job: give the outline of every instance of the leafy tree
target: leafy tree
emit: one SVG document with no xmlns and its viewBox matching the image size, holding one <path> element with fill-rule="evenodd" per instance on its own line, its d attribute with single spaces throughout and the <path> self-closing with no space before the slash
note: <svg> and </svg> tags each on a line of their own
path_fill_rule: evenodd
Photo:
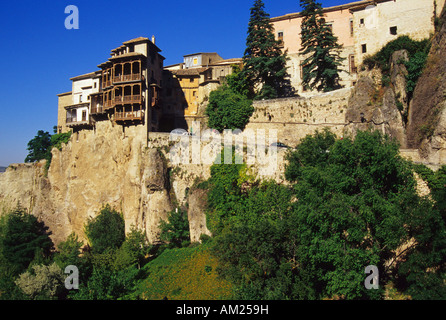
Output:
<svg viewBox="0 0 446 320">
<path fill-rule="evenodd" d="M 206 114 L 209 118 L 208 126 L 223 132 L 224 129 L 231 129 L 233 130 L 238 129 L 243 130 L 254 110 L 251 100 L 248 99 L 244 96 L 233 91 L 227 86 L 224 85 L 211 92 L 208 105 L 206 109 Z"/>
<path fill-rule="evenodd" d="M 241 74 L 236 68 L 233 74 L 227 77 L 227 83 L 222 85 L 218 89 L 211 92 L 209 98 L 209 102 L 205 112 L 209 119 L 208 123 L 209 127 L 222 131 L 225 129 L 238 129 L 243 130 L 248 122 L 254 110 L 251 100 L 246 97 L 246 89 L 241 78 Z"/>
<path fill-rule="evenodd" d="M 286 65 L 286 54 L 283 54 L 280 45 L 280 41 L 275 39 L 273 27 L 269 19 L 269 15 L 264 9 L 264 4 L 262 0 L 255 0 L 250 15 L 250 19 L 248 25 L 248 32 L 246 42 L 246 49 L 243 56 L 244 66 L 242 73 L 246 79 L 250 90 L 250 97 L 257 99 L 267 99 L 281 97 L 291 94 L 291 86 L 288 77 Z"/>
<path fill-rule="evenodd" d="M 259 185 L 252 185 L 249 190 L 241 190 L 238 178 L 241 170 L 234 165 L 225 167 L 214 165 L 209 187 L 210 213 L 220 212 L 220 231 L 214 234 L 214 253 L 220 260 L 219 273 L 237 284 L 236 297 L 240 299 L 314 299 L 331 298 L 354 299 L 383 299 L 386 284 L 393 283 L 398 290 L 410 294 L 414 299 L 445 298 L 444 274 L 446 250 L 444 211 L 434 191 L 434 202 L 417 194 L 411 165 L 400 157 L 398 143 L 377 132 L 358 132 L 355 139 L 349 138 L 338 140 L 328 129 L 302 139 L 295 151 L 291 151 L 287 157 L 286 176 L 292 184 L 292 189 L 271 182 Z M 365 275 L 364 270 L 369 264 L 378 266 L 380 281 L 378 290 L 367 290 L 364 285 Z M 440 191 L 444 186 L 443 173 L 434 175 L 426 171 L 433 186 Z"/>
<path fill-rule="evenodd" d="M 25 212 L 22 208 L 18 208 L 4 217 L 5 221 L 2 226 L 0 241 L 0 247 L 2 250 L 2 255 L 6 263 L 10 266 L 13 273 L 17 274 L 23 272 L 30 264 L 34 260 L 41 258 L 49 257 L 54 247 L 53 243 L 49 236 L 51 234 L 46 226 L 34 216 Z"/>
<path fill-rule="evenodd" d="M 58 251 L 54 257 L 54 261 L 58 264 L 60 268 L 64 269 L 66 266 L 71 265 L 79 266 L 82 265 L 82 260 L 80 256 L 81 250 L 83 243 L 82 241 L 79 241 L 78 237 L 75 233 L 71 233 L 65 241 L 61 242 L 58 246 Z"/>
<path fill-rule="evenodd" d="M 295 203 L 292 215 L 287 220 L 289 233 L 289 243 L 294 243 L 294 256 L 299 266 L 298 273 L 303 272 L 310 276 L 308 284 L 314 288 L 319 297 L 327 297 L 339 296 L 347 299 L 364 298 L 382 298 L 382 287 L 390 281 L 403 283 L 411 280 L 407 269 L 409 264 L 411 272 L 418 269 L 420 273 L 428 268 L 438 269 L 440 262 L 445 256 L 444 234 L 445 230 L 441 216 L 427 199 L 422 199 L 416 194 L 414 178 L 409 164 L 399 156 L 399 147 L 396 142 L 376 132 L 358 132 L 355 139 L 346 138 L 336 141 L 329 149 L 324 162 L 313 162 L 311 158 L 300 157 L 298 149 L 287 169 L 291 178 L 297 182 L 294 187 L 299 201 Z M 365 290 L 363 285 L 364 269 L 368 265 L 377 265 L 380 273 L 380 290 Z M 444 287 L 440 274 L 434 272 L 426 281 L 424 293 Z M 326 135 L 318 134 L 313 140 L 320 146 Z M 408 244 L 409 248 L 398 257 L 396 253 Z M 415 244 L 410 244 L 410 238 L 416 238 Z M 308 149 L 308 144 L 302 143 L 302 148 Z M 409 286 L 416 283 L 412 280 Z"/>
<path fill-rule="evenodd" d="M 51 142 L 51 136 L 49 133 L 42 130 L 39 130 L 36 135 L 33 139 L 29 141 L 27 149 L 29 152 L 25 159 L 27 163 L 39 161 L 44 159 L 49 160 L 49 153 Z"/>
<path fill-rule="evenodd" d="M 136 229 L 136 227 L 132 227 L 131 231 L 128 233 L 124 242 L 120 248 L 116 253 L 115 267 L 117 270 L 121 270 L 127 267 L 137 264 L 139 269 L 145 258 L 149 253 L 151 247 L 144 232 L 141 230 Z"/>
<path fill-rule="evenodd" d="M 182 247 L 188 245 L 190 241 L 189 221 L 188 220 L 187 212 L 180 209 L 181 210 L 174 210 L 168 213 L 168 221 L 160 220 L 160 231 L 161 229 L 160 239 L 168 244 L 169 247 Z"/>
<path fill-rule="evenodd" d="M 211 174 L 211 178 L 209 179 L 208 208 L 206 216 L 207 220 L 207 226 L 213 234 L 217 234 L 221 232 L 231 217 L 235 215 L 239 206 L 240 200 L 242 193 L 239 180 L 241 170 L 247 166 L 243 164 L 235 164 L 235 153 L 233 147 L 232 152 L 232 160 L 233 164 L 226 164 L 224 161 L 224 148 L 219 156 L 220 158 L 220 164 L 213 164 L 210 169 Z"/>
<path fill-rule="evenodd" d="M 56 263 L 52 263 L 50 266 L 42 265 L 33 265 L 33 274 L 29 271 L 21 274 L 15 282 L 20 289 L 31 299 L 57 299 L 58 296 L 63 290 L 65 276 L 62 271 L 62 270 Z"/>
<path fill-rule="evenodd" d="M 301 7 L 303 8 L 301 14 L 303 18 L 301 26 L 301 39 L 302 47 L 299 53 L 305 57 L 302 63 L 303 71 L 303 77 L 302 81 L 304 88 L 314 89 L 315 88 L 319 91 L 331 91 L 341 87 L 339 83 L 340 78 L 339 75 L 341 63 L 343 59 L 339 56 L 342 47 L 337 41 L 339 40 L 334 35 L 330 26 L 326 23 L 322 9 L 322 5 L 314 0 L 300 0 Z"/>
<path fill-rule="evenodd" d="M 102 208 L 98 216 L 94 218 L 89 218 L 85 226 L 85 233 L 91 245 L 92 249 L 95 253 L 103 253 L 109 249 L 116 249 L 121 246 L 125 239 L 125 222 L 122 214 L 114 210 L 108 204 Z"/>
<path fill-rule="evenodd" d="M 67 144 L 71 137 L 71 132 L 57 134 L 51 135 L 47 132 L 42 131 L 44 130 L 39 130 L 36 137 L 29 141 L 28 145 L 28 149 L 29 153 L 26 158 L 24 162 L 34 162 L 42 160 L 47 160 L 46 162 L 45 169 L 48 170 L 50 166 L 52 158 L 52 149 L 55 148 L 61 150 L 63 144 Z"/>
<path fill-rule="evenodd" d="M 91 277 L 85 282 L 81 282 L 79 286 L 79 290 L 70 293 L 69 297 L 74 300 L 112 300 L 125 299 L 125 296 L 133 291 L 136 283 L 141 277 L 143 273 L 139 270 L 132 266 L 122 270 L 116 271 L 111 269 L 106 266 L 96 266 L 93 271 Z"/>
</svg>

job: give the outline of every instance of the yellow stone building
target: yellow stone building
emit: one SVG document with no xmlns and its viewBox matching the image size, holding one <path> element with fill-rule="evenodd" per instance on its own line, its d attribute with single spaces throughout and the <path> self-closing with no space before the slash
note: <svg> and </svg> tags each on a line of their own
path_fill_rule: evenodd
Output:
<svg viewBox="0 0 446 320">
<path fill-rule="evenodd" d="M 222 84 L 226 76 L 232 73 L 233 66 L 242 64 L 242 58 L 228 59 L 224 59 L 216 53 L 198 53 L 194 54 L 185 55 L 182 63 L 164 67 L 163 82 L 165 86 L 163 93 L 163 128 L 167 131 L 177 128 L 183 128 L 193 132 L 198 129 L 191 127 L 194 121 L 202 122 L 205 118 L 204 113 L 205 104 L 211 92 L 216 89 Z"/>
</svg>

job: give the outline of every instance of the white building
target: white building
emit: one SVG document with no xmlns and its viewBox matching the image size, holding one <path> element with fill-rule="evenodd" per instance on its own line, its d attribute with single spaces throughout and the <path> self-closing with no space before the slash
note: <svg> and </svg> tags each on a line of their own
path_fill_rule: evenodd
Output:
<svg viewBox="0 0 446 320">
<path fill-rule="evenodd" d="M 99 92 L 101 75 L 101 71 L 97 71 L 75 77 L 70 79 L 72 82 L 72 90 L 71 94 L 72 104 L 65 106 L 66 112 L 66 126 L 71 128 L 76 127 L 89 127 L 91 124 L 90 114 L 91 106 L 91 94 Z"/>
</svg>

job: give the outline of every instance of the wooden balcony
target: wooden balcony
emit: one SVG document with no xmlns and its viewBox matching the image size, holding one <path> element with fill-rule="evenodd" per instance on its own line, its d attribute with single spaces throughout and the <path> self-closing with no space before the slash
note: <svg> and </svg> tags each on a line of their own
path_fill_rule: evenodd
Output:
<svg viewBox="0 0 446 320">
<path fill-rule="evenodd" d="M 142 96 L 140 95 L 129 95 L 127 96 L 119 96 L 115 97 L 114 102 L 115 105 L 127 104 L 140 103 L 141 103 L 142 99 Z"/>
<path fill-rule="evenodd" d="M 94 115 L 95 114 L 101 114 L 105 112 L 104 107 L 100 106 L 101 107 L 91 107 L 91 109 L 90 114 Z"/>
<path fill-rule="evenodd" d="M 144 113 L 142 110 L 138 110 L 136 111 L 129 111 L 119 112 L 115 112 L 115 121 L 142 121 L 144 117 Z"/>
<path fill-rule="evenodd" d="M 112 100 L 107 100 L 104 102 L 104 106 L 103 106 L 105 109 L 106 110 L 113 107 L 114 105 Z"/>
<path fill-rule="evenodd" d="M 140 81 L 142 78 L 141 74 L 139 73 L 135 74 L 127 74 L 115 76 L 113 79 L 113 83 L 128 82 L 136 81 Z"/>
<path fill-rule="evenodd" d="M 112 86 L 112 81 L 110 80 L 106 81 L 103 81 L 102 84 L 102 89 L 104 89 Z"/>
<path fill-rule="evenodd" d="M 91 123 L 90 121 L 85 118 L 80 119 L 76 119 L 78 118 L 74 116 L 67 116 L 66 121 L 66 125 L 70 127 L 77 126 L 86 125 L 90 125 Z"/>
</svg>

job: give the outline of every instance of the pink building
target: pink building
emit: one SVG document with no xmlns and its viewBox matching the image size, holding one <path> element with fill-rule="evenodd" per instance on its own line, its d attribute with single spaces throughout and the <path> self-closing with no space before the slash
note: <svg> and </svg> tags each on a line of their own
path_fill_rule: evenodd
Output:
<svg viewBox="0 0 446 320">
<path fill-rule="evenodd" d="M 366 55 L 374 54 L 388 42 L 401 35 L 408 35 L 417 39 L 429 37 L 434 31 L 434 15 L 439 16 L 446 0 L 363 0 L 322 9 L 325 15 L 326 23 L 331 26 L 334 33 L 338 38 L 339 43 L 344 46 L 341 55 L 344 59 L 341 75 L 341 85 L 348 87 L 354 85 L 357 78 L 357 69 Z M 302 18 L 300 13 L 293 13 L 282 16 L 270 18 L 275 30 L 276 38 L 283 40 L 283 49 L 286 50 L 290 59 L 288 63 L 288 71 L 291 77 L 291 82 L 298 92 L 302 94 L 303 90 L 301 83 L 302 79 L 302 70 L 301 63 L 305 58 L 298 53 L 301 47 L 301 40 L 300 35 Z"/>
</svg>

